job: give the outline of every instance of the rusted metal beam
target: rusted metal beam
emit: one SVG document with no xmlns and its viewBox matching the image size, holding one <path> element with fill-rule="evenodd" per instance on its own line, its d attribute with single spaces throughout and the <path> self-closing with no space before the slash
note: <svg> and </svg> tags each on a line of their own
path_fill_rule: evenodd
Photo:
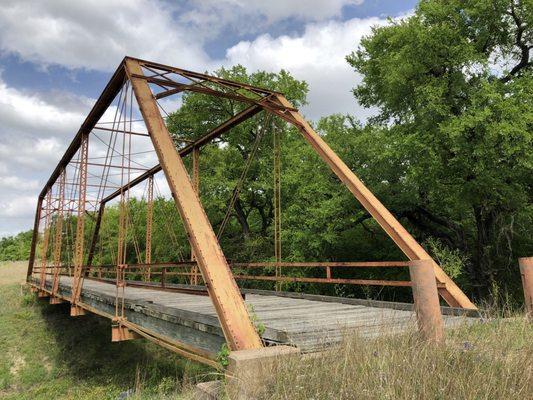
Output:
<svg viewBox="0 0 533 400">
<path fill-rule="evenodd" d="M 281 252 L 282 248 L 281 241 L 281 142 L 281 130 L 277 128 L 274 124 L 271 125 L 274 127 L 273 136 L 273 147 L 274 151 L 273 160 L 274 194 L 273 198 L 274 208 L 274 253 L 276 265 L 275 272 L 278 277 L 282 274 L 279 265 L 281 262 Z M 275 291 L 279 291 L 281 288 L 279 284 L 276 284 Z"/>
<path fill-rule="evenodd" d="M 61 253 L 62 247 L 63 225 L 63 206 L 65 194 L 65 188 L 66 172 L 64 168 L 60 175 L 59 180 L 59 195 L 58 214 L 55 225 L 54 254 L 53 263 L 54 267 L 54 271 L 52 287 L 52 295 L 56 295 L 59 285 L 59 274 L 61 267 Z"/>
<path fill-rule="evenodd" d="M 198 147 L 194 147 L 192 154 L 192 177 L 191 175 L 193 187 L 199 198 L 200 193 L 199 190 L 199 161 L 200 151 Z M 193 286 L 198 284 L 198 268 L 197 264 L 194 264 L 191 269 L 191 273 L 190 282 Z M 195 261 L 196 259 L 193 249 L 191 247 L 191 261 Z"/>
<path fill-rule="evenodd" d="M 292 268 L 296 267 L 309 268 L 321 267 L 338 268 L 336 267 L 345 268 L 352 268 L 356 267 L 363 268 L 372 267 L 370 268 L 409 267 L 409 261 L 369 261 L 367 262 L 278 262 L 280 263 L 272 262 L 261 262 L 239 263 L 231 263 L 230 266 L 238 268 L 255 268 L 274 267 L 277 265 L 282 268 Z"/>
<path fill-rule="evenodd" d="M 245 275 L 234 275 L 235 279 L 240 280 L 253 280 L 262 281 L 285 282 L 312 283 L 344 284 L 353 285 L 382 286 L 405 287 L 409 287 L 413 284 L 409 281 L 387 280 L 360 279 L 338 278 L 323 278 L 301 277 L 279 276 L 267 276 Z"/>
<path fill-rule="evenodd" d="M 199 79 L 232 87 L 238 89 L 244 89 L 263 94 L 269 94 L 280 93 L 275 91 L 251 85 L 233 81 L 206 74 L 200 73 L 179 68 L 150 61 L 131 57 L 124 58 L 138 61 L 143 67 L 150 67 L 170 72 L 172 72 L 185 77 Z"/>
<path fill-rule="evenodd" d="M 260 106 L 253 105 L 238 113 L 234 116 L 215 128 L 205 135 L 185 147 L 179 151 L 179 155 L 183 157 L 193 152 L 194 148 L 199 148 L 211 142 L 237 125 L 257 114 L 262 110 Z M 101 203 L 106 203 L 120 195 L 121 191 L 134 187 L 148 178 L 161 171 L 161 165 L 156 165 L 145 172 L 121 188 L 112 193 L 103 199 Z"/>
<path fill-rule="evenodd" d="M 128 166 L 118 165 L 109 164 L 101 163 L 87 162 L 86 165 L 91 166 L 99 166 L 103 167 L 119 169 L 124 170 L 145 171 L 149 170 L 147 169 L 149 168 L 141 168 Z M 71 161 L 70 164 L 80 164 L 80 162 L 76 161 Z"/>
<path fill-rule="evenodd" d="M 35 260 L 35 256 L 38 238 L 39 227 L 41 218 L 41 212 L 43 200 L 43 197 L 39 196 L 37 202 L 34 224 L 32 235 L 32 239 L 31 244 L 26 279 L 28 281 L 33 273 L 33 269 Z"/>
<path fill-rule="evenodd" d="M 211 225 L 195 191 L 192 185 L 186 169 L 180 156 L 177 152 L 155 100 L 146 80 L 134 77 L 143 74 L 140 62 L 132 59 L 126 59 L 126 71 L 130 79 L 138 105 L 145 121 L 173 197 L 187 232 L 199 266 L 206 283 L 212 301 L 216 310 L 221 326 L 230 349 L 235 350 L 262 348 L 262 343 L 248 314 L 247 310 Z"/>
<path fill-rule="evenodd" d="M 175 88 L 168 91 L 160 93 L 154 96 L 158 99 L 184 91 L 191 91 L 211 96 L 223 98 L 251 104 L 260 105 L 285 112 L 286 111 L 297 111 L 297 109 L 292 106 L 285 106 L 270 102 L 265 97 L 251 98 L 240 94 L 229 92 L 225 92 L 209 88 L 209 87 L 197 85 L 189 85 L 163 79 L 141 75 L 134 75 L 133 77 L 146 80 L 147 82 L 156 84 L 162 86 Z"/>
<path fill-rule="evenodd" d="M 180 87 L 168 90 L 165 91 L 157 94 L 155 96 L 156 99 L 160 99 L 174 95 L 188 90 L 192 87 L 198 85 L 196 84 L 197 83 L 193 84 L 184 85 Z"/>
<path fill-rule="evenodd" d="M 89 141 L 89 136 L 83 136 L 79 150 L 80 154 L 79 180 L 78 197 L 78 205 L 76 227 L 75 249 L 74 260 L 74 273 L 72 289 L 72 295 L 71 302 L 74 308 L 74 312 L 71 308 L 71 314 L 77 312 L 76 304 L 80 297 L 83 283 L 83 267 L 84 249 L 85 217 L 86 194 L 88 149 Z"/>
<path fill-rule="evenodd" d="M 124 130 L 117 129 L 107 128 L 95 126 L 93 129 L 93 130 L 97 130 L 106 131 L 114 133 L 116 132 L 119 133 L 124 133 L 138 136 L 142 136 L 149 137 L 149 134 L 140 132 L 136 132 L 132 131 Z"/>
<path fill-rule="evenodd" d="M 40 193 L 39 197 L 44 198 L 48 189 L 51 188 L 59 176 L 62 169 L 66 167 L 78 150 L 80 146 L 83 136 L 89 135 L 91 131 L 118 94 L 125 80 L 124 60 L 119 66 L 106 86 L 87 117 L 81 126 L 77 133 L 45 185 Z"/>
<path fill-rule="evenodd" d="M 92 237 L 91 242 L 89 249 L 87 263 L 87 273 L 89 272 L 92 266 L 93 259 L 97 241 L 99 236 L 100 231 L 101 223 L 105 210 L 105 203 L 101 203 L 98 212 Z"/>
<path fill-rule="evenodd" d="M 149 282 L 151 274 L 151 269 L 149 264 L 151 264 L 152 238 L 153 209 L 153 181 L 154 177 L 152 176 L 148 179 L 147 196 L 146 226 L 145 251 L 145 262 L 148 266 L 145 273 L 145 280 Z"/>
<path fill-rule="evenodd" d="M 298 112 L 289 111 L 285 113 L 275 113 L 296 126 L 304 137 L 317 153 L 328 165 L 337 176 L 347 187 L 362 205 L 373 217 L 410 260 L 432 259 L 429 255 L 389 211 L 360 180 L 305 120 Z M 463 308 L 478 309 L 445 272 L 433 261 L 433 265 L 438 282 L 446 284 L 445 288 L 439 292 L 450 306 L 458 306 Z M 290 106 L 289 101 L 282 95 L 275 95 L 280 105 Z"/>
<path fill-rule="evenodd" d="M 45 286 L 45 279 L 46 281 L 45 271 L 47 267 L 47 259 L 48 247 L 49 243 L 51 218 L 51 213 L 46 215 L 45 222 L 43 237 L 43 242 L 41 250 L 41 264 L 40 283 L 41 291 Z M 47 192 L 46 199 L 47 206 L 50 206 L 51 200 L 51 189 Z"/>
</svg>

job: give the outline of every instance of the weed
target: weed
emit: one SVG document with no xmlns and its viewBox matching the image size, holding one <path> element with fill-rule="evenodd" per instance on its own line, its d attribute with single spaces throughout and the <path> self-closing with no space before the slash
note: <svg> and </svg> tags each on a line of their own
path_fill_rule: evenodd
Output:
<svg viewBox="0 0 533 400">
<path fill-rule="evenodd" d="M 225 342 L 221 347 L 221 348 L 217 354 L 217 362 L 224 368 L 228 366 L 229 362 L 228 358 L 230 353 L 230 349 Z"/>
<path fill-rule="evenodd" d="M 265 330 L 265 326 L 260 320 L 256 313 L 254 308 L 252 304 L 247 304 L 248 309 L 248 313 L 250 317 L 251 321 L 260 337 L 264 334 Z"/>
</svg>

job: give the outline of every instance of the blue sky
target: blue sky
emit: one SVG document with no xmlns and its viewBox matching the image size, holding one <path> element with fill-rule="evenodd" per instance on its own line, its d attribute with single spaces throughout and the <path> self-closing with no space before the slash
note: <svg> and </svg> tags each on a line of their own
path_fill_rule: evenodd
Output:
<svg viewBox="0 0 533 400">
<path fill-rule="evenodd" d="M 217 0 L 183 1 L 129 0 L 3 0 L 0 4 L 0 237 L 31 228 L 38 193 L 116 67 L 126 54 L 199 71 L 212 71 L 220 67 L 241 63 L 252 71 L 260 69 L 272 71 L 289 70 L 296 78 L 306 80 L 309 85 L 309 104 L 302 111 L 311 121 L 335 112 L 350 113 L 364 119 L 371 111 L 360 107 L 349 91 L 361 78 L 345 63 L 344 56 L 356 49 L 361 37 L 369 33 L 372 26 L 388 23 L 387 17 L 400 17 L 410 13 L 417 2 L 389 0 L 269 0 Z"/>
</svg>

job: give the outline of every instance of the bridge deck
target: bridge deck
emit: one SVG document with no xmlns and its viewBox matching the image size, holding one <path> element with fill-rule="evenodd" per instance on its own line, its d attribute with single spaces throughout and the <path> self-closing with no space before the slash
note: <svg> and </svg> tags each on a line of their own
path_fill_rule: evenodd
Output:
<svg viewBox="0 0 533 400">
<path fill-rule="evenodd" d="M 383 306 L 384 302 L 375 302 L 381 307 L 356 304 L 343 304 L 341 299 L 308 296 L 317 299 L 327 299 L 322 301 L 278 295 L 268 294 L 246 293 L 246 303 L 252 306 L 257 318 L 265 327 L 263 338 L 268 342 L 295 345 L 305 352 L 315 351 L 324 346 L 339 342 L 347 332 L 355 332 L 364 337 L 374 337 L 387 334 L 399 333 L 413 328 L 416 322 L 413 311 L 388 308 Z M 193 294 L 163 291 L 153 288 L 130 287 L 125 287 L 125 315 L 129 321 L 165 337 L 198 347 L 209 352 L 216 353 L 225 341 L 215 310 L 209 297 Z M 115 284 L 85 279 L 81 297 L 82 302 L 102 312 L 114 315 L 116 290 Z M 465 323 L 472 323 L 474 319 L 462 316 L 444 315 L 445 327 L 456 326 Z M 62 276 L 59 291 L 60 296 L 69 298 L 72 282 L 72 277 Z M 52 283 L 47 280 L 46 287 L 49 291 Z"/>
</svg>

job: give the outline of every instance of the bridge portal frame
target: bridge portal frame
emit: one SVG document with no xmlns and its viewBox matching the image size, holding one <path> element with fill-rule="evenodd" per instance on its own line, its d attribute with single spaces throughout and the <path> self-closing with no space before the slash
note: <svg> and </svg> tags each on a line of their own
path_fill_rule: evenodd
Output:
<svg viewBox="0 0 533 400">
<path fill-rule="evenodd" d="M 251 321 L 235 281 L 216 236 L 202 206 L 194 185 L 182 161 L 182 157 L 194 152 L 240 123 L 262 111 L 274 115 L 295 126 L 305 139 L 366 210 L 411 261 L 430 260 L 439 287 L 438 292 L 450 306 L 476 310 L 475 306 L 462 291 L 386 208 L 334 152 L 298 111 L 281 93 L 182 69 L 126 56 L 117 69 L 49 179 L 39 195 L 27 275 L 30 281 L 34 265 L 42 203 L 64 169 L 71 161 L 106 110 L 110 106 L 124 84 L 129 80 L 160 163 L 101 200 L 93 241 L 89 247 L 88 262 L 90 266 L 104 208 L 106 203 L 162 170 L 165 176 L 189 237 L 190 244 L 216 310 L 227 342 L 231 350 L 257 349 L 263 346 Z M 161 98 L 188 91 L 235 100 L 249 105 L 246 108 L 199 139 L 177 151 L 156 103 Z M 171 79 L 170 74 L 188 79 L 194 83 L 187 84 Z M 157 86 L 161 91 L 155 94 L 150 85 Z"/>
</svg>

